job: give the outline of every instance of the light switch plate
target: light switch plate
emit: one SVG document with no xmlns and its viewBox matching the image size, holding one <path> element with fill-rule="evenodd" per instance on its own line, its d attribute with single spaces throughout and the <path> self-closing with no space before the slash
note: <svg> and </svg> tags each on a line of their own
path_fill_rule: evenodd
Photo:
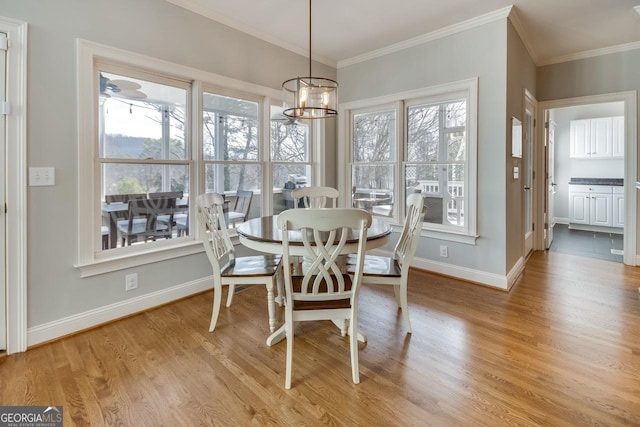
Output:
<svg viewBox="0 0 640 427">
<path fill-rule="evenodd" d="M 517 166 L 516 165 L 513 169 L 513 178 L 515 179 L 519 179 L 519 167 Z"/>
<path fill-rule="evenodd" d="M 29 186 L 51 186 L 55 185 L 55 168 L 51 167 L 29 167 Z"/>
</svg>

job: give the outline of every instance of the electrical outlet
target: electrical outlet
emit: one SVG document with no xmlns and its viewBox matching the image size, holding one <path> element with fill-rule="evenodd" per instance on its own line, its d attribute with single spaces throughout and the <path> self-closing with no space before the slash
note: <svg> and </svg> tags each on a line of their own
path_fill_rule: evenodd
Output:
<svg viewBox="0 0 640 427">
<path fill-rule="evenodd" d="M 125 289 L 126 291 L 130 291 L 138 288 L 138 277 L 137 273 L 133 273 L 125 276 Z"/>
<path fill-rule="evenodd" d="M 448 247 L 444 245 L 441 245 L 440 248 L 440 257 L 448 258 Z"/>
</svg>

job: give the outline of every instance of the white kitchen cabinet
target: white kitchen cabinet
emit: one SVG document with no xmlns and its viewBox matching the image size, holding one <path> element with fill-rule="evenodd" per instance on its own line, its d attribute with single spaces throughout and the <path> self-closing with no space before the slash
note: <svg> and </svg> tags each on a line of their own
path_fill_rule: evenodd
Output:
<svg viewBox="0 0 640 427">
<path fill-rule="evenodd" d="M 606 159 L 624 157 L 624 117 L 607 117 L 590 119 L 572 120 L 570 123 L 570 158 L 596 159 Z"/>
<path fill-rule="evenodd" d="M 624 228 L 624 215 L 625 211 L 624 206 L 624 187 L 613 186 L 613 227 Z"/>
<path fill-rule="evenodd" d="M 590 207 L 589 211 L 590 215 L 590 224 L 592 225 L 612 227 L 613 225 L 613 214 L 612 210 L 613 204 L 613 198 L 612 194 L 605 194 L 592 192 L 590 195 Z"/>
<path fill-rule="evenodd" d="M 569 191 L 569 217 L 570 223 L 590 225 L 590 216 L 589 214 L 590 206 L 589 202 L 590 196 L 588 192 L 574 191 Z"/>
<path fill-rule="evenodd" d="M 569 196 L 569 223 L 611 227 L 613 226 L 613 193 L 612 186 L 600 185 L 570 185 Z"/>
<path fill-rule="evenodd" d="M 570 158 L 591 158 L 591 138 L 590 119 L 584 119 L 582 120 L 572 120 L 570 123 Z"/>
<path fill-rule="evenodd" d="M 623 115 L 618 117 L 612 117 L 612 145 L 613 143 L 612 156 L 615 158 L 623 158 L 624 156 L 625 141 L 624 136 L 624 119 Z"/>
</svg>

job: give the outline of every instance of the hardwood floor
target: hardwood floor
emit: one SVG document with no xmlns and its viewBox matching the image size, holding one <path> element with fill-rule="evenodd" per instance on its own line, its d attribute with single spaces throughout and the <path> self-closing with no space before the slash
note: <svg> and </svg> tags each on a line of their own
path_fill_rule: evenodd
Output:
<svg viewBox="0 0 640 427">
<path fill-rule="evenodd" d="M 0 358 L 0 405 L 64 405 L 65 426 L 233 425 L 456 426 L 535 426 L 640 425 L 640 269 L 602 260 L 538 252 L 531 257 L 522 276 L 510 293 L 412 270 L 409 296 L 413 335 L 406 335 L 390 289 L 370 286 L 362 289 L 360 308 L 360 328 L 368 335 L 369 343 L 360 345 L 360 385 L 353 385 L 350 372 L 348 342 L 330 322 L 301 324 L 295 339 L 292 390 L 284 390 L 285 342 L 270 348 L 264 344 L 268 333 L 267 308 L 264 287 L 251 288 L 237 295 L 230 309 L 222 308 L 215 333 L 208 333 L 212 295 L 208 292 L 18 354 Z"/>
</svg>

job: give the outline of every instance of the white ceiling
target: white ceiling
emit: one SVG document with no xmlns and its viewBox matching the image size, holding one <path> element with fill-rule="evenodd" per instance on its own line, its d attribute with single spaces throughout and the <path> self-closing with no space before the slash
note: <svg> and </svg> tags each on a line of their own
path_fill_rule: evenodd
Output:
<svg viewBox="0 0 640 427">
<path fill-rule="evenodd" d="M 465 22 L 513 6 L 516 17 L 513 21 L 537 66 L 570 59 L 632 48 L 640 48 L 640 16 L 634 11 L 634 6 L 640 5 L 640 0 L 390 0 L 317 0 L 313 3 L 312 22 L 313 29 L 312 48 L 314 59 L 334 66 L 408 40 L 443 31 L 452 26 L 463 26 Z M 308 57 L 308 0 L 166 0 L 172 3 Z"/>
</svg>

